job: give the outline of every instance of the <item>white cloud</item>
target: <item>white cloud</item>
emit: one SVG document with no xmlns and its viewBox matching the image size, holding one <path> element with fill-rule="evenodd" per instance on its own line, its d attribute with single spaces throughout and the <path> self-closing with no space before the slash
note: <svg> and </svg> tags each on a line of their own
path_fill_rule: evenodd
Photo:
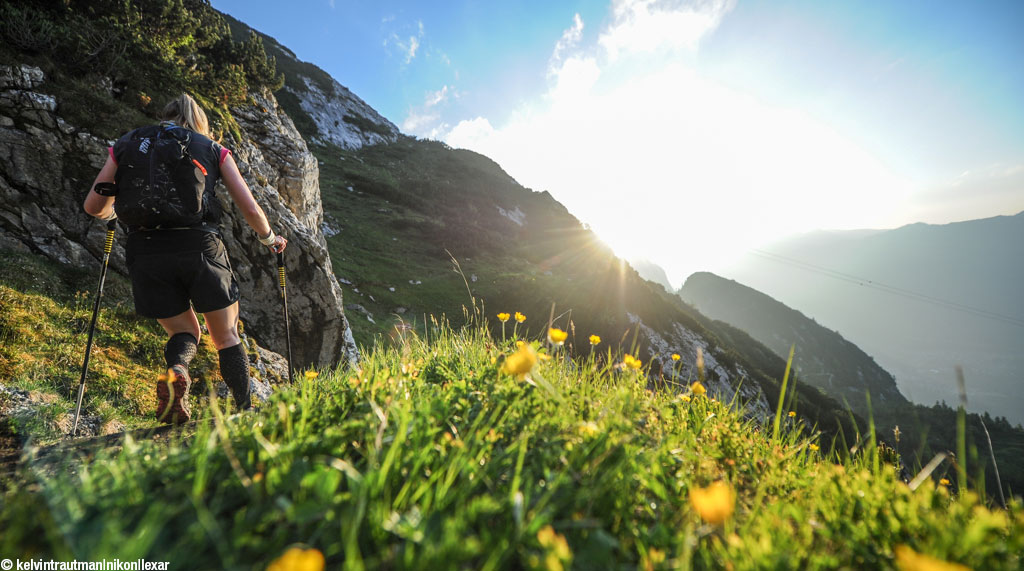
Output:
<svg viewBox="0 0 1024 571">
<path fill-rule="evenodd" d="M 577 46 L 582 38 L 584 25 L 582 19 L 577 12 L 573 19 L 573 25 L 564 31 L 562 36 L 555 45 L 549 66 L 549 75 L 556 73 L 558 68 L 562 62 L 564 52 Z"/>
<path fill-rule="evenodd" d="M 599 42 L 613 62 L 624 55 L 664 51 L 673 54 L 695 51 L 700 40 L 708 33 L 716 28 L 722 19 L 734 6 L 734 0 L 715 0 L 695 5 L 680 1 L 631 0 L 614 0 L 613 5 L 613 24 L 601 34 Z"/>
<path fill-rule="evenodd" d="M 448 98 L 449 88 L 446 84 L 442 89 L 428 94 L 425 101 L 425 105 L 428 107 L 433 107 L 443 102 Z"/>
<path fill-rule="evenodd" d="M 406 49 L 406 58 L 405 63 L 407 64 L 411 62 L 415 57 L 417 51 L 419 47 L 419 39 L 412 35 L 409 39 L 408 46 Z"/>
<path fill-rule="evenodd" d="M 581 47 L 582 21 L 575 20 L 555 45 L 549 65 L 549 91 L 518 109 L 505 123 L 496 126 L 483 116 L 460 122 L 442 137 L 451 146 L 469 148 L 491 157 L 522 184 L 537 190 L 548 190 L 624 255 L 642 254 L 666 267 L 673 281 L 680 282 L 692 271 L 718 268 L 750 246 L 785 234 L 820 227 L 845 228 L 880 223 L 909 198 L 910 185 L 892 174 L 886 166 L 834 130 L 799 109 L 772 106 L 701 76 L 693 64 L 702 38 L 711 34 L 731 7 L 731 2 L 688 3 L 623 0 L 614 2 L 611 22 L 589 49 Z"/>
<path fill-rule="evenodd" d="M 408 114 L 402 125 L 402 131 L 407 133 L 430 138 L 439 138 L 442 134 L 447 132 L 451 127 L 446 124 L 438 124 L 441 117 L 439 107 L 448 100 L 450 96 L 457 96 L 456 92 L 446 84 L 441 90 L 427 92 L 424 97 L 424 102 L 418 107 L 410 109 Z"/>
<path fill-rule="evenodd" d="M 415 33 L 407 35 L 401 35 L 397 32 L 390 32 L 383 43 L 385 50 L 394 45 L 404 59 L 406 65 L 410 64 L 416 56 L 421 46 L 421 41 L 425 36 L 425 28 L 422 21 L 417 21 Z M 382 24 L 387 25 L 396 21 L 395 16 L 387 16 L 382 19 Z M 404 26 L 407 32 L 409 26 Z"/>
</svg>

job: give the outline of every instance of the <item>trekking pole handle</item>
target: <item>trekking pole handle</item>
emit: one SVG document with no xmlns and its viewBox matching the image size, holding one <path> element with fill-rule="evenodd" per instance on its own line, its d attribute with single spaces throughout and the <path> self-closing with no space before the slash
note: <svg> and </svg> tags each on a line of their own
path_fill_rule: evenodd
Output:
<svg viewBox="0 0 1024 571">
<path fill-rule="evenodd" d="M 283 291 L 286 287 L 285 268 L 283 254 L 283 252 L 278 252 L 277 255 L 278 272 L 279 280 L 279 284 Z"/>
<path fill-rule="evenodd" d="M 106 227 L 107 231 L 106 236 L 106 240 L 104 246 L 104 255 L 109 256 L 112 250 L 114 241 L 114 237 L 116 226 L 116 218 L 108 221 Z"/>
</svg>

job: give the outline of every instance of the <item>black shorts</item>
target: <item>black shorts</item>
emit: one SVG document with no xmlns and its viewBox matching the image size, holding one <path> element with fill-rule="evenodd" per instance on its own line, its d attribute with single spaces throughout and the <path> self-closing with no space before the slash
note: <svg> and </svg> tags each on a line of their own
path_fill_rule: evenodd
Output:
<svg viewBox="0 0 1024 571">
<path fill-rule="evenodd" d="M 126 251 L 126 261 L 131 279 L 136 312 L 140 315 L 159 319 L 177 316 L 192 307 L 199 314 L 226 308 L 239 300 L 239 290 L 223 243 L 217 234 L 200 230 L 164 230 L 159 231 L 135 232 L 129 235 Z"/>
</svg>

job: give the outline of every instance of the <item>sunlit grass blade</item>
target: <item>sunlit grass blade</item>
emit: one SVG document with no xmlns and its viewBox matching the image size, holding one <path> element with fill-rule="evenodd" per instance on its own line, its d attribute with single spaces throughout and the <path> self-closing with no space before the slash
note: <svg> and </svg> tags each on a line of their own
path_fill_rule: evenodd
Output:
<svg viewBox="0 0 1024 571">
<path fill-rule="evenodd" d="M 957 413 L 957 455 L 956 462 L 958 478 L 957 486 L 960 491 L 964 492 L 968 490 L 967 472 L 966 435 L 966 413 L 967 399 L 963 367 L 957 365 L 955 370 L 960 397 Z"/>
<path fill-rule="evenodd" d="M 773 425 L 772 438 L 777 441 L 779 437 L 780 426 L 782 417 L 787 385 L 791 369 L 795 352 L 795 344 L 793 344 L 790 349 L 786 364 L 785 372 L 782 381 L 779 392 L 779 398 Z"/>
</svg>

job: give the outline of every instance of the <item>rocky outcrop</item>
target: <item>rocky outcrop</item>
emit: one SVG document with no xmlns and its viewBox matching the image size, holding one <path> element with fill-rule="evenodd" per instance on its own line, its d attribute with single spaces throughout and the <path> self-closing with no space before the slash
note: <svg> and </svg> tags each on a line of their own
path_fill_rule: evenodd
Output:
<svg viewBox="0 0 1024 571">
<path fill-rule="evenodd" d="M 83 212 L 81 204 L 112 143 L 88 133 L 87 126 L 70 125 L 60 117 L 60 99 L 36 91 L 45 80 L 42 70 L 26 66 L 0 66 L 0 247 L 34 252 L 66 264 L 98 267 L 104 239 L 103 225 Z M 341 289 L 334 276 L 321 228 L 323 216 L 319 193 L 317 162 L 287 116 L 281 111 L 272 95 L 255 96 L 255 105 L 231 110 L 241 127 L 242 139 L 224 141 L 233 150 L 243 175 L 277 231 L 290 239 L 285 261 L 293 353 L 296 366 L 324 366 L 357 359 L 357 349 L 344 313 Z M 276 257 L 261 244 L 221 187 L 217 193 L 227 212 L 221 229 L 242 291 L 242 318 L 257 343 L 280 353 L 285 353 L 285 333 Z M 126 274 L 120 238 L 111 258 L 112 270 Z"/>
<path fill-rule="evenodd" d="M 729 367 L 719 362 L 715 355 L 716 351 L 705 338 L 676 322 L 671 331 L 660 333 L 645 324 L 637 315 L 630 313 L 628 317 L 631 323 L 638 328 L 647 342 L 652 359 L 660 362 L 666 377 L 678 387 L 684 388 L 698 378 L 697 355 L 700 350 L 704 364 L 705 384 L 708 391 L 724 402 L 731 402 L 735 399 L 745 404 L 745 414 L 760 421 L 766 420 L 772 414 L 768 402 L 763 392 L 739 364 Z M 671 354 L 679 354 L 681 358 L 678 362 L 671 359 Z"/>
<path fill-rule="evenodd" d="M 296 90 L 289 88 L 299 99 L 301 107 L 310 117 L 316 125 L 319 133 L 312 139 L 318 143 L 330 143 L 346 149 L 357 149 L 363 146 L 396 141 L 400 133 L 398 128 L 348 89 L 331 78 L 330 90 L 334 93 L 325 93 L 315 81 L 308 77 L 300 76 L 307 89 Z"/>
</svg>

